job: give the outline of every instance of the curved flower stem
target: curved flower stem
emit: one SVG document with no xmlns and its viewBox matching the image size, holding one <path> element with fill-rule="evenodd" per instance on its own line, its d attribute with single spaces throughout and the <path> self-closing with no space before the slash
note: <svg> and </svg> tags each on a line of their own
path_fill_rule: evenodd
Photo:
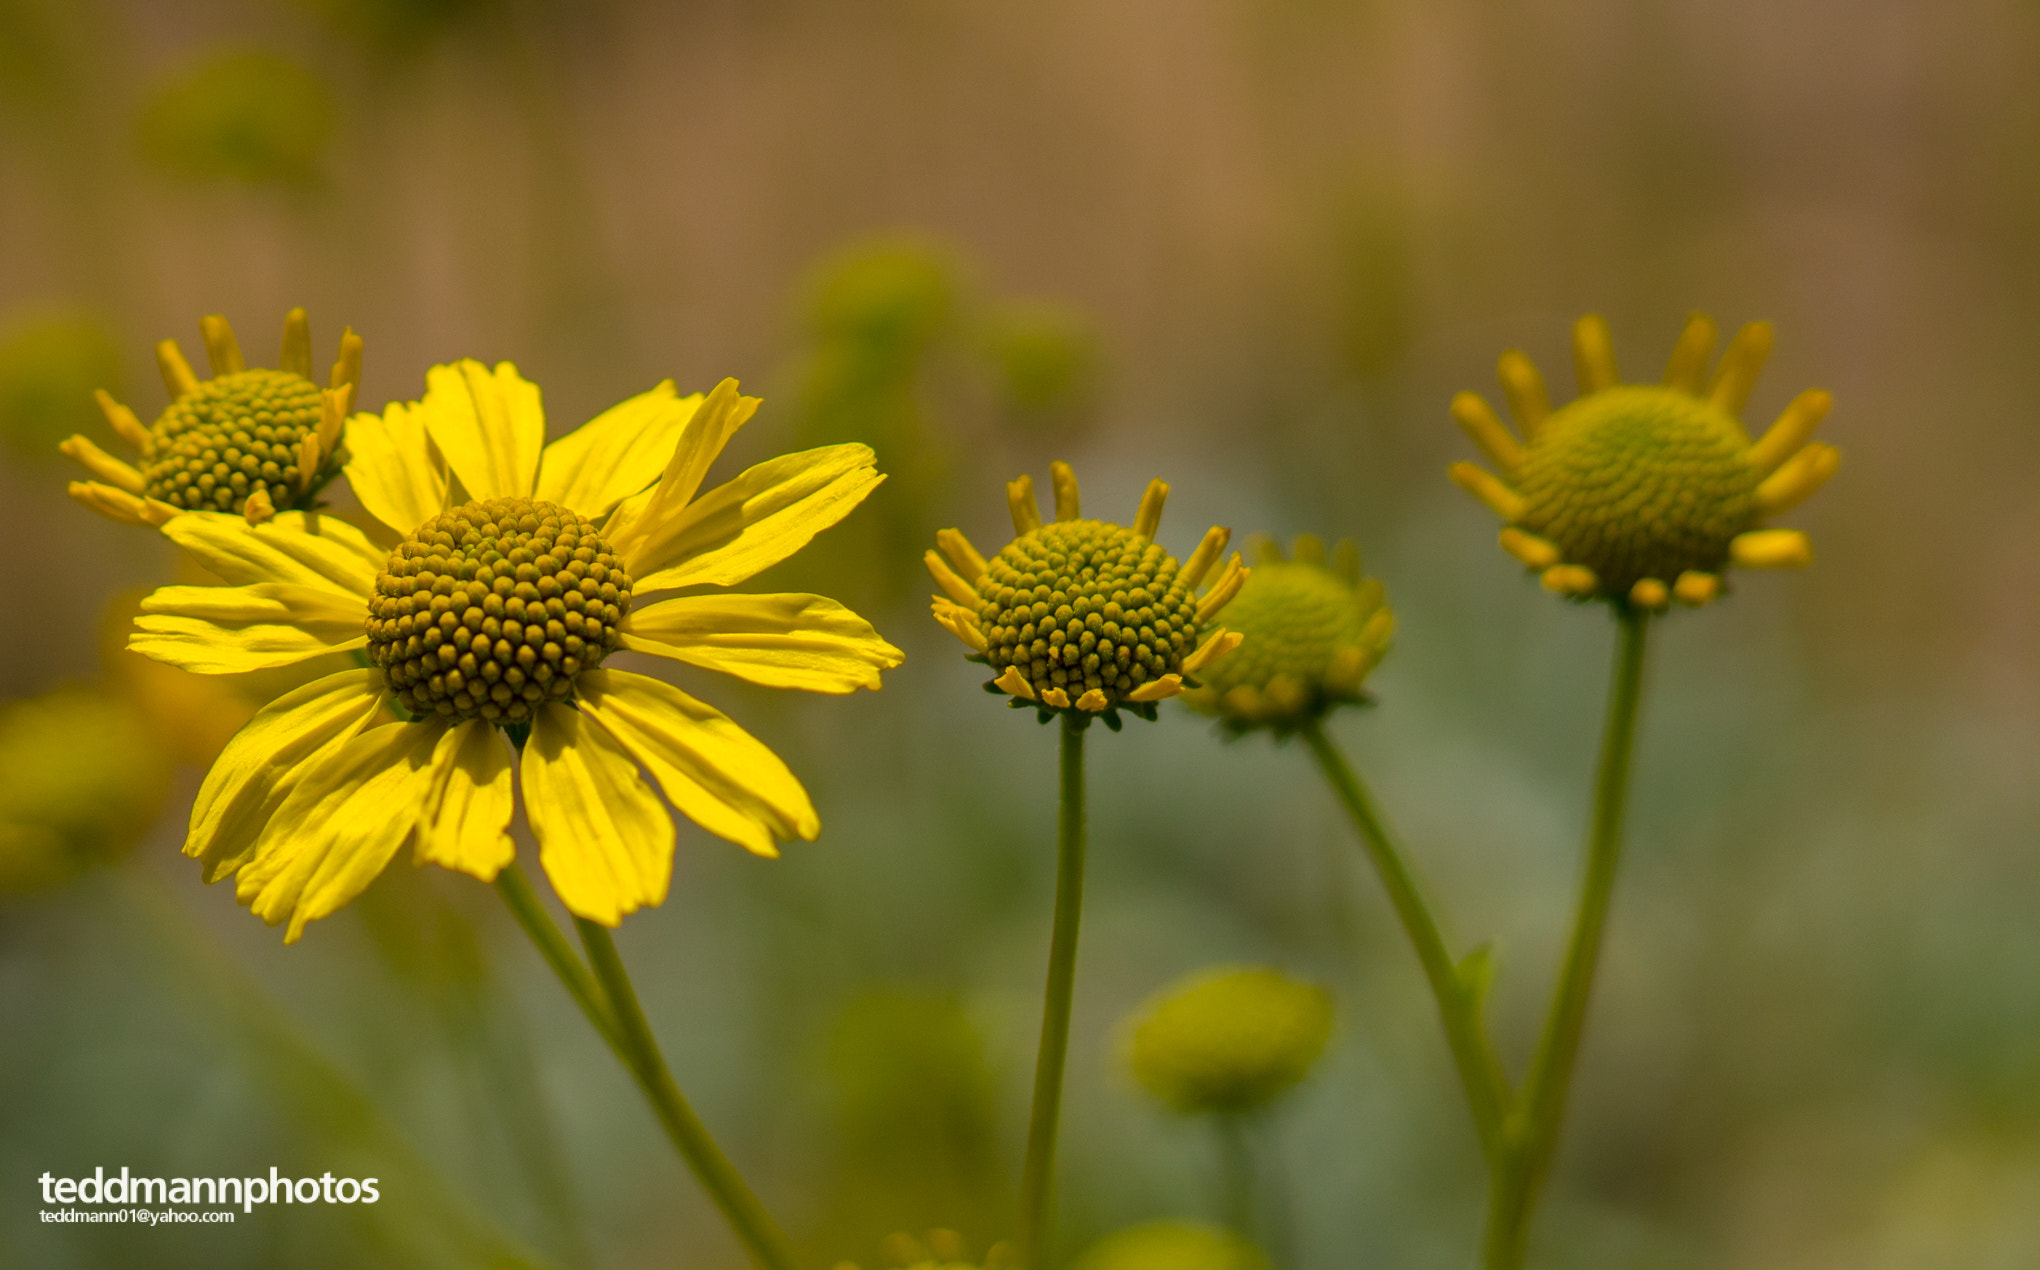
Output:
<svg viewBox="0 0 2040 1270">
<path fill-rule="evenodd" d="M 1593 821 L 1571 940 L 1545 1025 L 1520 1097 L 1504 1128 L 1503 1155 L 1494 1170 L 1485 1247 L 1487 1270 L 1515 1270 L 1525 1262 L 1529 1227 L 1540 1189 L 1549 1175 L 1580 1044 L 1622 844 L 1622 830 L 1645 659 L 1649 616 L 1623 605 L 1617 608 L 1619 635 L 1614 675 L 1597 770 Z"/>
<path fill-rule="evenodd" d="M 797 1263 L 786 1238 L 696 1116 L 664 1062 L 607 928 L 583 919 L 575 919 L 593 971 L 581 959 L 544 907 L 529 881 L 514 862 L 499 873 L 496 882 L 499 893 L 600 1036 L 630 1072 L 653 1107 L 674 1146 L 754 1258 L 769 1270 L 793 1270 Z"/>
<path fill-rule="evenodd" d="M 659 1117 L 672 1142 L 756 1261 L 772 1270 L 792 1270 L 796 1263 L 789 1241 L 712 1138 L 684 1096 L 665 1063 L 607 928 L 583 918 L 575 919 L 595 977 L 610 1003 L 626 1063 Z"/>
<path fill-rule="evenodd" d="M 1021 1264 L 1029 1270 L 1042 1270 L 1068 1037 L 1083 893 L 1085 858 L 1085 826 L 1083 744 L 1088 719 L 1067 711 L 1062 715 L 1056 901 L 1044 1009 L 1022 1183 L 1020 1244 Z"/>
<path fill-rule="evenodd" d="M 1460 973 L 1413 872 L 1362 782 L 1317 721 L 1311 721 L 1299 729 L 1324 775 L 1348 810 L 1366 851 L 1411 942 L 1431 988 L 1480 1139 L 1491 1165 L 1500 1158 L 1501 1133 L 1510 1098 L 1508 1083 L 1480 1015 L 1484 976 Z"/>
</svg>

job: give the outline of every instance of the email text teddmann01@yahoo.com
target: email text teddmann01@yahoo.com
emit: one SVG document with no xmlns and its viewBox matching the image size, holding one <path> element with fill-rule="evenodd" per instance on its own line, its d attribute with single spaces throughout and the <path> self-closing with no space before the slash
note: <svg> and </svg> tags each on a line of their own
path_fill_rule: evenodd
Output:
<svg viewBox="0 0 2040 1270">
<path fill-rule="evenodd" d="M 249 1213 L 257 1203 L 376 1203 L 380 1199 L 378 1178 L 337 1178 L 332 1174 L 296 1179 L 285 1177 L 272 1165 L 267 1178 L 149 1178 L 132 1176 L 124 1165 L 118 1177 L 108 1177 L 101 1166 L 88 1178 L 58 1178 L 45 1171 L 38 1179 L 44 1204 L 101 1206 L 90 1208 L 43 1209 L 44 1222 L 232 1222 L 235 1216 L 229 1205 L 240 1203 L 242 1213 Z M 173 1208 L 152 1209 L 149 1205 L 215 1205 L 212 1211 L 180 1212 Z"/>
</svg>

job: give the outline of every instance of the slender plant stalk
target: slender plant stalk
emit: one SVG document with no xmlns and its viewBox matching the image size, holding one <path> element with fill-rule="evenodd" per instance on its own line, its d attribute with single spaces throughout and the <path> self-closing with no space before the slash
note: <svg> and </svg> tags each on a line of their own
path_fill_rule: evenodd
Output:
<svg viewBox="0 0 2040 1270">
<path fill-rule="evenodd" d="M 1212 1119 L 1218 1145 L 1221 1173 L 1222 1212 L 1226 1224 L 1244 1238 L 1256 1242 L 1260 1241 L 1257 1217 L 1258 1186 L 1252 1148 L 1247 1136 L 1247 1125 L 1240 1114 L 1220 1114 Z"/>
<path fill-rule="evenodd" d="M 786 1237 L 720 1149 L 683 1095 L 665 1062 L 607 928 L 575 918 L 589 961 L 585 965 L 543 906 L 528 880 L 513 862 L 498 875 L 497 887 L 511 910 L 593 1026 L 631 1074 L 654 1109 L 671 1142 L 757 1263 L 771 1270 L 793 1270 L 798 1265 Z"/>
<path fill-rule="evenodd" d="M 1029 1132 L 1022 1177 L 1020 1250 L 1022 1265 L 1029 1270 L 1043 1269 L 1081 914 L 1085 867 L 1084 728 L 1088 720 L 1066 711 L 1062 716 L 1056 903 Z"/>
<path fill-rule="evenodd" d="M 1461 974 L 1412 870 L 1363 783 L 1319 724 L 1314 720 L 1299 729 L 1323 773 L 1350 814 L 1365 849 L 1416 952 L 1432 992 L 1480 1139 L 1491 1165 L 1501 1157 L 1501 1134 L 1511 1095 L 1504 1072 L 1480 1017 L 1482 984 L 1473 976 Z"/>
<path fill-rule="evenodd" d="M 1521 1094 L 1504 1128 L 1504 1148 L 1492 1184 L 1484 1257 L 1488 1270 L 1517 1270 L 1525 1261 L 1529 1228 L 1539 1194 L 1550 1172 L 1581 1040 L 1621 850 L 1623 822 L 1647 644 L 1648 614 L 1624 606 L 1617 609 L 1619 633 L 1613 680 L 1597 770 L 1592 827 L 1570 944 L 1549 1012 Z"/>
</svg>

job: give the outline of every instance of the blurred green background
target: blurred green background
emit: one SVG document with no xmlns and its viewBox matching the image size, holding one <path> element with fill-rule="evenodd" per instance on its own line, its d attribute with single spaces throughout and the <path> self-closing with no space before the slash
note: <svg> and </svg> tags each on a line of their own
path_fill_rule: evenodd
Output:
<svg viewBox="0 0 2040 1270">
<path fill-rule="evenodd" d="M 1494 519 L 1442 477 L 1467 447 L 1444 406 L 1521 345 L 1569 397 L 1569 321 L 1604 312 L 1627 375 L 1655 379 L 1688 310 L 1778 323 L 1779 347 L 1748 414 L 1762 424 L 1804 386 L 1833 389 L 1842 474 L 1797 514 L 1820 559 L 1805 576 L 1745 575 L 1729 603 L 1666 621 L 1644 713 L 1631 846 L 1558 1174 L 1532 1260 L 1547 1266 L 1853 1270 L 2040 1265 L 2040 552 L 2040 427 L 2040 6 L 1465 0 L 1058 0 L 1024 5 L 744 0 L 0 0 L 0 697 L 0 884 L 0 1264 L 42 1267 L 738 1267 L 744 1262 L 604 1051 L 483 885 L 403 867 L 289 950 L 176 852 L 207 747 L 277 685 L 192 685 L 104 651 L 132 593 L 176 574 L 164 544 L 70 504 L 55 441 L 77 429 L 115 448 L 88 395 L 106 386 L 149 419 L 164 405 L 149 349 L 221 312 L 264 366 L 287 307 L 307 306 L 322 359 L 347 324 L 367 340 L 362 403 L 417 397 L 434 361 L 509 358 L 543 388 L 555 435 L 669 375 L 690 391 L 732 374 L 767 402 L 719 470 L 826 440 L 868 439 L 893 479 L 853 518 L 758 587 L 820 589 L 858 607 L 909 654 L 881 694 L 821 700 L 686 679 L 787 757 L 822 809 L 823 839 L 763 863 L 683 824 L 672 897 L 619 935 L 675 1069 L 709 1123 L 816 1264 L 873 1257 L 887 1231 L 954 1225 L 976 1244 L 1009 1233 L 1052 898 L 1054 734 L 996 703 L 926 612 L 919 552 L 938 526 L 1005 542 L 1002 480 L 1071 459 L 1091 514 L 1127 518 L 1152 475 L 1175 486 L 1161 537 L 1181 555 L 1204 529 L 1357 537 L 1401 618 L 1373 708 L 1336 724 L 1428 873 L 1454 939 L 1496 941 L 1495 1027 L 1520 1071 L 1566 922 L 1612 635 L 1603 613 L 1556 603 L 1494 546 Z M 1429 1001 L 1399 932 L 1306 758 L 1173 711 L 1092 744 L 1093 866 L 1065 1117 L 1062 1248 L 1150 1218 L 1217 1214 L 1211 1140 L 1146 1103 L 1118 1058 L 1119 1019 L 1177 974 L 1217 961 L 1263 961 L 1329 985 L 1339 1008 L 1331 1052 L 1265 1132 L 1292 1210 L 1296 1267 L 1465 1267 L 1476 1246 L 1483 1173 Z M 383 1176 L 377 1208 L 264 1209 L 230 1227 L 45 1226 L 33 1178 L 124 1166 L 151 1176 L 267 1172 Z"/>
</svg>

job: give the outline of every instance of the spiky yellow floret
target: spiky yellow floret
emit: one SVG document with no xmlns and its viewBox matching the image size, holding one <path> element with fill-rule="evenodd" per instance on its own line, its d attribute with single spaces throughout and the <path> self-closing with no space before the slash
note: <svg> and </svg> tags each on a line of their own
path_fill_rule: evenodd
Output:
<svg viewBox="0 0 2040 1270">
<path fill-rule="evenodd" d="M 985 557 L 956 529 L 943 530 L 924 560 L 941 593 L 933 598 L 933 616 L 996 673 L 987 690 L 1007 695 L 1015 706 L 1034 706 L 1045 720 L 1060 711 L 1099 717 L 1116 729 L 1122 710 L 1152 719 L 1156 702 L 1183 691 L 1198 673 L 1238 646 L 1240 635 L 1212 626 L 1218 615 L 1239 593 L 1249 574 L 1237 554 L 1222 561 L 1230 531 L 1214 527 L 1183 566 L 1154 541 L 1169 486 L 1152 481 L 1129 527 L 1082 517 L 1079 485 L 1069 465 L 1058 462 L 1050 470 L 1057 518 L 1043 523 L 1029 476 L 1009 482 L 1006 495 L 1017 537 L 993 557 Z"/>
<path fill-rule="evenodd" d="M 1358 549 L 1342 541 L 1328 566 L 1324 544 L 1312 535 L 1297 538 L 1291 559 L 1271 540 L 1259 540 L 1256 568 L 1227 612 L 1228 627 L 1246 640 L 1244 649 L 1204 675 L 1202 685 L 1184 696 L 1190 706 L 1216 716 L 1233 733 L 1268 727 L 1282 733 L 1317 718 L 1338 704 L 1363 700 L 1362 681 L 1387 651 L 1395 625 L 1378 580 L 1361 577 Z"/>
<path fill-rule="evenodd" d="M 1449 475 L 1507 522 L 1499 543 L 1556 593 L 1650 610 L 1707 603 L 1721 592 L 1725 566 L 1780 567 L 1810 563 L 1810 545 L 1798 531 L 1761 528 L 1763 520 L 1795 507 L 1834 474 L 1840 454 L 1810 437 L 1832 403 L 1823 391 L 1802 392 L 1763 436 L 1752 443 L 1738 417 L 1772 344 L 1770 324 L 1750 323 L 1733 338 L 1710 384 L 1702 381 L 1716 328 L 1704 315 L 1688 319 L 1661 386 L 1620 383 L 1606 323 L 1592 314 L 1574 326 L 1574 351 L 1581 396 L 1554 412 L 1536 368 L 1518 351 L 1503 354 L 1498 373 L 1523 439 L 1519 440 L 1475 393 L 1460 393 L 1450 411 L 1500 474 L 1466 463 L 1454 463 Z"/>
<path fill-rule="evenodd" d="M 230 324 L 215 314 L 200 321 L 213 378 L 200 381 L 172 339 L 157 345 L 157 363 L 173 400 L 153 425 L 144 427 L 133 411 L 101 390 L 96 399 L 112 431 L 140 453 L 139 467 L 109 454 L 81 435 L 67 439 L 60 449 L 87 469 L 93 479 L 71 485 L 71 496 L 92 509 L 132 524 L 159 525 L 178 512 L 192 510 L 239 512 L 258 524 L 280 511 L 315 507 L 319 490 L 338 474 L 345 461 L 341 435 L 360 377 L 361 341 L 350 330 L 343 335 L 338 356 L 324 389 L 314 383 L 311 339 L 304 309 L 294 309 L 286 316 L 279 369 L 248 369 Z"/>
</svg>

